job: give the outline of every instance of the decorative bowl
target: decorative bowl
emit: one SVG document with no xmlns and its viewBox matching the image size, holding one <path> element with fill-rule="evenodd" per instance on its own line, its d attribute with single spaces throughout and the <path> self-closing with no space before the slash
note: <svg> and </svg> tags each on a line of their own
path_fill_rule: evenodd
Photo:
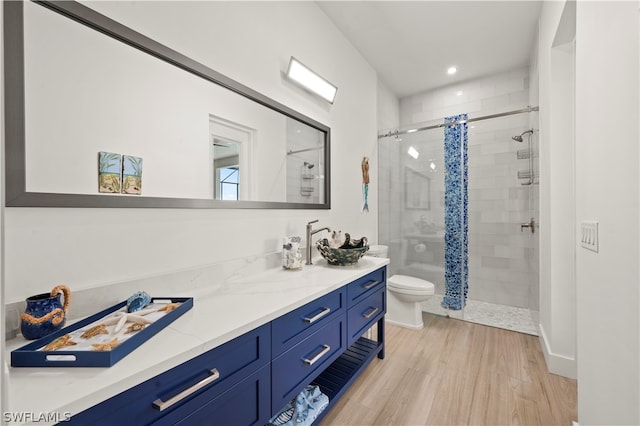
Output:
<svg viewBox="0 0 640 426">
<path fill-rule="evenodd" d="M 322 257 L 331 265 L 346 266 L 356 264 L 361 257 L 369 250 L 369 246 L 366 243 L 366 238 L 364 238 L 365 244 L 360 247 L 336 248 L 330 247 L 327 239 L 325 239 L 318 241 L 317 248 Z"/>
</svg>

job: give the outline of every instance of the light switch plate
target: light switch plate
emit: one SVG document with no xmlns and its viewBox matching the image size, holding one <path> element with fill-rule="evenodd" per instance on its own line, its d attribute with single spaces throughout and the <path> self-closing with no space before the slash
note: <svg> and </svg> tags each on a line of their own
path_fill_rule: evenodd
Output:
<svg viewBox="0 0 640 426">
<path fill-rule="evenodd" d="M 581 221 L 580 238 L 580 244 L 582 247 L 595 252 L 598 252 L 599 244 L 598 225 L 598 221 Z"/>
</svg>

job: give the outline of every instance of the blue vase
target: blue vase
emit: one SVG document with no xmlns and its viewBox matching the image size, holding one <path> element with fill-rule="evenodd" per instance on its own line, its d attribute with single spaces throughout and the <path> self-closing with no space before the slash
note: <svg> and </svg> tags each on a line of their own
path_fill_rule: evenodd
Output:
<svg viewBox="0 0 640 426">
<path fill-rule="evenodd" d="M 26 299 L 26 308 L 21 317 L 21 332 L 24 338 L 30 340 L 35 340 L 50 334 L 60 329 L 65 326 L 68 306 L 70 299 L 70 290 L 65 286 L 59 286 L 53 289 L 51 293 L 45 293 L 33 296 Z M 64 306 L 61 302 L 61 295 L 60 290 L 65 297 Z"/>
</svg>

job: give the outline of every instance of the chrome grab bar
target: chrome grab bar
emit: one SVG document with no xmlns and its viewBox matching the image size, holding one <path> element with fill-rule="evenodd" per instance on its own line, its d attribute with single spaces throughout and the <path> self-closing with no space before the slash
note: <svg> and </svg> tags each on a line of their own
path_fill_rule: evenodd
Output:
<svg viewBox="0 0 640 426">
<path fill-rule="evenodd" d="M 329 307 L 325 307 L 321 312 L 310 318 L 308 317 L 304 317 L 303 320 L 307 323 L 312 323 L 327 315 L 331 310 Z"/>
<path fill-rule="evenodd" d="M 372 280 L 367 283 L 368 284 L 363 285 L 364 290 L 365 289 L 369 289 L 379 284 L 381 282 L 378 280 Z"/>
<path fill-rule="evenodd" d="M 220 377 L 219 371 L 215 368 L 209 371 L 210 376 L 204 379 L 187 389 L 174 396 L 166 401 L 163 401 L 159 398 L 153 402 L 152 406 L 160 411 L 162 411 L 168 408 L 216 380 Z"/>
<path fill-rule="evenodd" d="M 379 308 L 377 307 L 371 307 L 371 310 L 367 313 L 363 314 L 363 316 L 367 319 L 371 318 L 374 315 L 379 311 Z"/>
<path fill-rule="evenodd" d="M 311 359 L 303 358 L 304 363 L 310 366 L 317 362 L 318 360 L 328 353 L 331 349 L 329 345 L 324 344 L 323 346 L 323 350 L 314 357 Z"/>
</svg>

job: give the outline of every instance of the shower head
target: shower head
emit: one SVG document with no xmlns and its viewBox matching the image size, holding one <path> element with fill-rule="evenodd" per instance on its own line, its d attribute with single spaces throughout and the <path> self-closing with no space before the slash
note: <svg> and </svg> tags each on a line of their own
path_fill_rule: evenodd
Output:
<svg viewBox="0 0 640 426">
<path fill-rule="evenodd" d="M 307 169 L 312 169 L 315 165 L 316 164 L 310 163 L 305 161 L 303 165 L 303 166 L 309 168 Z"/>
<path fill-rule="evenodd" d="M 519 135 L 515 136 L 512 137 L 513 140 L 517 142 L 523 142 L 523 136 L 526 134 L 533 134 L 533 129 L 529 129 Z"/>
</svg>

